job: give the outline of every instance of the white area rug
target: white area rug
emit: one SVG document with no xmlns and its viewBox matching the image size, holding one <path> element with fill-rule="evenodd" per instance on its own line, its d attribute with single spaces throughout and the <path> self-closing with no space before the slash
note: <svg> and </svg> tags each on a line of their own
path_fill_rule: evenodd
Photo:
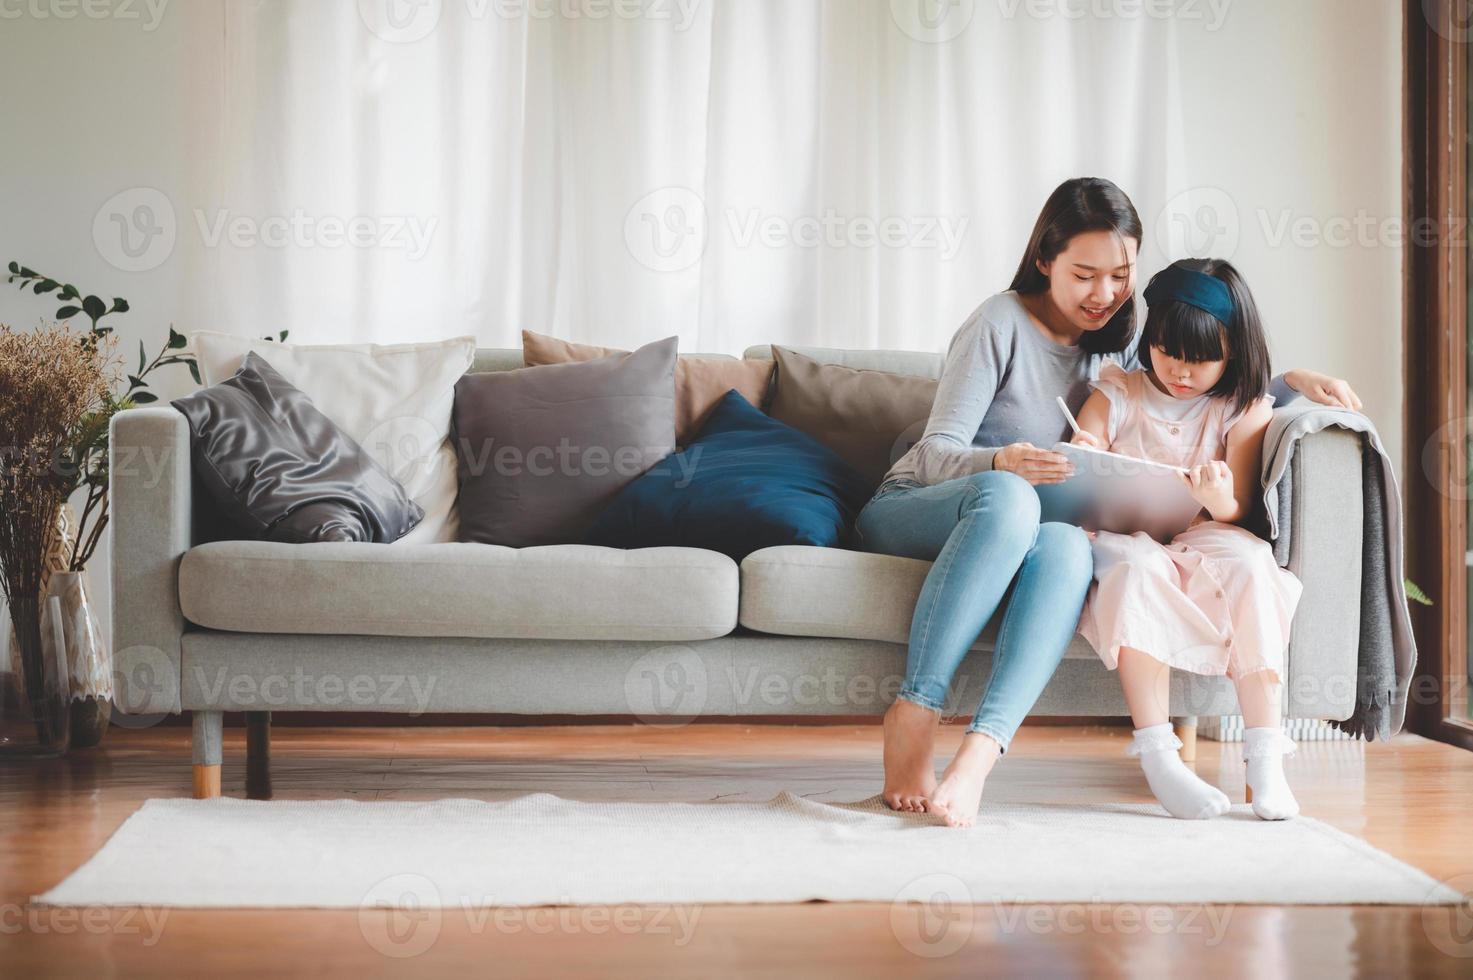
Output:
<svg viewBox="0 0 1473 980">
<path fill-rule="evenodd" d="M 1245 806 L 1212 821 L 1175 821 L 1153 806 L 993 805 L 967 831 L 937 826 L 926 816 L 891 813 L 878 796 L 857 803 L 823 804 L 783 793 L 767 802 L 647 803 L 579 802 L 539 793 L 497 803 L 457 799 L 429 802 L 284 802 L 151 800 L 130 817 L 98 854 L 38 902 L 66 905 L 137 905 L 187 907 L 442 907 L 620 904 L 929 900 L 938 894 L 961 903 L 1148 903 L 1419 904 L 1459 902 L 1459 894 L 1364 842 L 1307 817 L 1280 823 L 1260 822 Z"/>
</svg>

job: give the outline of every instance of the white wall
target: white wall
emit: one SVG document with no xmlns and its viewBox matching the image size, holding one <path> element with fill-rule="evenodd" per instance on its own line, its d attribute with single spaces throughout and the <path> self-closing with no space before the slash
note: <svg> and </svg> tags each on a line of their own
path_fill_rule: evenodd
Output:
<svg viewBox="0 0 1473 980">
<path fill-rule="evenodd" d="M 1186 249 L 1230 255 L 1243 269 L 1266 315 L 1278 367 L 1313 365 L 1352 379 L 1394 454 L 1402 444 L 1401 248 L 1385 242 L 1400 212 L 1401 4 L 1371 0 L 1203 0 L 1195 5 L 1213 22 L 1181 22 L 1170 72 L 1178 109 L 1143 119 L 1138 106 L 1109 104 L 1113 81 L 1136 71 L 1141 52 L 1080 50 L 1072 86 L 1047 94 L 1094 91 L 1108 110 L 1094 125 L 1132 141 L 1173 140 L 1167 171 L 1132 192 L 1149 230 L 1142 267 L 1147 274 Z M 220 328 L 248 333 L 280 327 L 239 313 L 239 283 L 221 285 L 222 259 L 186 228 L 168 260 L 148 272 L 123 272 L 93 245 L 93 219 L 112 195 L 135 188 L 156 188 L 177 202 L 210 202 L 250 175 L 235 174 L 241 160 L 268 158 L 290 142 L 285 132 L 243 149 L 220 120 L 250 118 L 254 49 L 223 55 L 233 16 L 219 0 L 142 0 L 97 20 L 59 0 L 0 0 L 0 128 L 6 143 L 0 162 L 0 264 L 15 259 L 105 296 L 127 296 L 134 310 L 119 323 L 123 350 L 160 345 L 171 323 L 182 330 Z M 1027 174 L 1018 188 L 980 187 L 968 246 L 940 289 L 892 283 L 888 302 L 929 312 L 910 328 L 914 346 L 942 350 L 961 318 L 985 295 L 1005 287 L 1043 194 L 1058 178 L 1087 171 L 1115 177 L 1110 156 L 1090 155 L 1074 137 L 1040 128 L 1040 92 L 1018 91 L 1016 119 L 979 146 L 951 142 L 919 150 L 937 155 L 937 171 L 963 178 L 1011 146 L 1059 147 L 1052 172 Z M 515 346 L 522 325 L 474 293 L 428 315 L 444 334 L 474 331 L 486 346 Z M 300 79 L 277 79 L 293 97 L 327 99 L 329 83 L 358 99 L 383 80 L 374 65 L 302 87 Z M 746 334 L 720 323 L 702 336 L 731 353 L 756 340 L 797 341 L 808 335 L 778 317 Z M 1026 0 L 976 0 L 976 16 L 992 30 L 1039 31 Z M 881 346 L 892 335 L 864 320 L 836 318 L 823 327 L 826 342 Z M 26 325 L 51 312 L 51 302 L 0 291 L 0 321 Z M 1062 0 L 1033 8 L 1056 21 L 1072 10 L 1131 10 L 1128 0 Z M 1181 212 L 1209 219 L 1173 241 L 1162 212 Z M 445 234 L 424 261 L 452 266 L 457 260 L 456 235 Z M 104 622 L 107 614 L 105 551 L 91 573 Z M 1360 240 L 1338 245 L 1337 234 L 1358 217 L 1373 222 Z M 159 386 L 165 398 L 188 390 L 187 373 Z M 843 28 L 845 6 L 828 5 L 825 16 Z M 1274 240 L 1285 217 L 1300 235 Z M 913 115 L 932 111 L 923 88 Z M 552 328 L 573 336 L 584 329 L 561 321 Z M 965 110 L 964 88 L 949 106 Z"/>
<path fill-rule="evenodd" d="M 1329 0 L 1251 3 L 1237 0 L 1214 41 L 1197 48 L 1181 72 L 1185 160 L 1177 185 L 1220 189 L 1228 196 L 1213 195 L 1238 231 L 1235 259 L 1258 299 L 1270 333 L 1276 366 L 1314 366 L 1352 380 L 1394 459 L 1401 459 L 1403 437 L 1401 192 L 1402 188 L 1402 5 L 1381 0 Z"/>
</svg>

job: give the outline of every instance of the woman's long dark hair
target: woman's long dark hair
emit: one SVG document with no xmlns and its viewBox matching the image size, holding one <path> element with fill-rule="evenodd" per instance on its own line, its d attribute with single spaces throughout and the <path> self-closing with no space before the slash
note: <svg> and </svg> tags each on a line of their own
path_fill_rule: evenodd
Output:
<svg viewBox="0 0 1473 980">
<path fill-rule="evenodd" d="M 1159 303 L 1150 307 L 1137 352 L 1141 364 L 1151 370 L 1151 347 L 1160 347 L 1169 356 L 1191 362 L 1228 360 L 1222 379 L 1208 393 L 1213 396 L 1231 398 L 1237 412 L 1244 412 L 1266 394 L 1270 378 L 1270 358 L 1268 344 L 1256 304 L 1242 276 L 1228 261 L 1220 259 L 1185 259 L 1176 261 L 1173 266 L 1213 276 L 1227 285 L 1233 304 L 1233 313 L 1226 325 L 1207 312 L 1182 302 Z"/>
<path fill-rule="evenodd" d="M 1010 288 L 1023 296 L 1047 292 L 1049 280 L 1038 267 L 1040 263 L 1050 263 L 1067 248 L 1069 242 L 1079 234 L 1100 231 L 1112 232 L 1122 239 L 1134 239 L 1139 247 L 1143 234 L 1142 224 L 1133 203 L 1117 185 L 1103 178 L 1073 178 L 1062 183 L 1050 194 L 1038 218 Z M 1136 334 L 1135 297 L 1133 292 L 1106 325 L 1098 330 L 1083 332 L 1079 341 L 1080 348 L 1090 354 L 1119 353 L 1127 347 Z"/>
</svg>

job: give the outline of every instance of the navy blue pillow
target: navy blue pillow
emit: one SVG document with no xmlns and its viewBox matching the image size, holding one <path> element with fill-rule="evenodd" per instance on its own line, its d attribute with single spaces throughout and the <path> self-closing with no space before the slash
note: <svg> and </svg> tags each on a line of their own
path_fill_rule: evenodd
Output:
<svg viewBox="0 0 1473 980">
<path fill-rule="evenodd" d="M 848 543 L 852 522 L 871 494 L 865 479 L 834 452 L 807 435 L 762 413 L 733 389 L 716 404 L 697 437 L 682 451 L 670 455 L 623 489 L 596 519 L 585 540 L 588 544 L 628 549 L 663 546 L 697 547 L 722 552 L 739 562 L 749 553 L 770 546 L 795 544 L 828 547 Z"/>
</svg>

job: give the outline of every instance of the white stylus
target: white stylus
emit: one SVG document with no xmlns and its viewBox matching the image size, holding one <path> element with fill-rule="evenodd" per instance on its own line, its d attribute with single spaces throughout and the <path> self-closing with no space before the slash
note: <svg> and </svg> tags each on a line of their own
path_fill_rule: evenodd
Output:
<svg viewBox="0 0 1473 980">
<path fill-rule="evenodd" d="M 1078 435 L 1082 433 L 1080 426 L 1072 413 L 1068 408 L 1062 396 L 1057 396 L 1056 400 L 1075 434 Z"/>
</svg>

